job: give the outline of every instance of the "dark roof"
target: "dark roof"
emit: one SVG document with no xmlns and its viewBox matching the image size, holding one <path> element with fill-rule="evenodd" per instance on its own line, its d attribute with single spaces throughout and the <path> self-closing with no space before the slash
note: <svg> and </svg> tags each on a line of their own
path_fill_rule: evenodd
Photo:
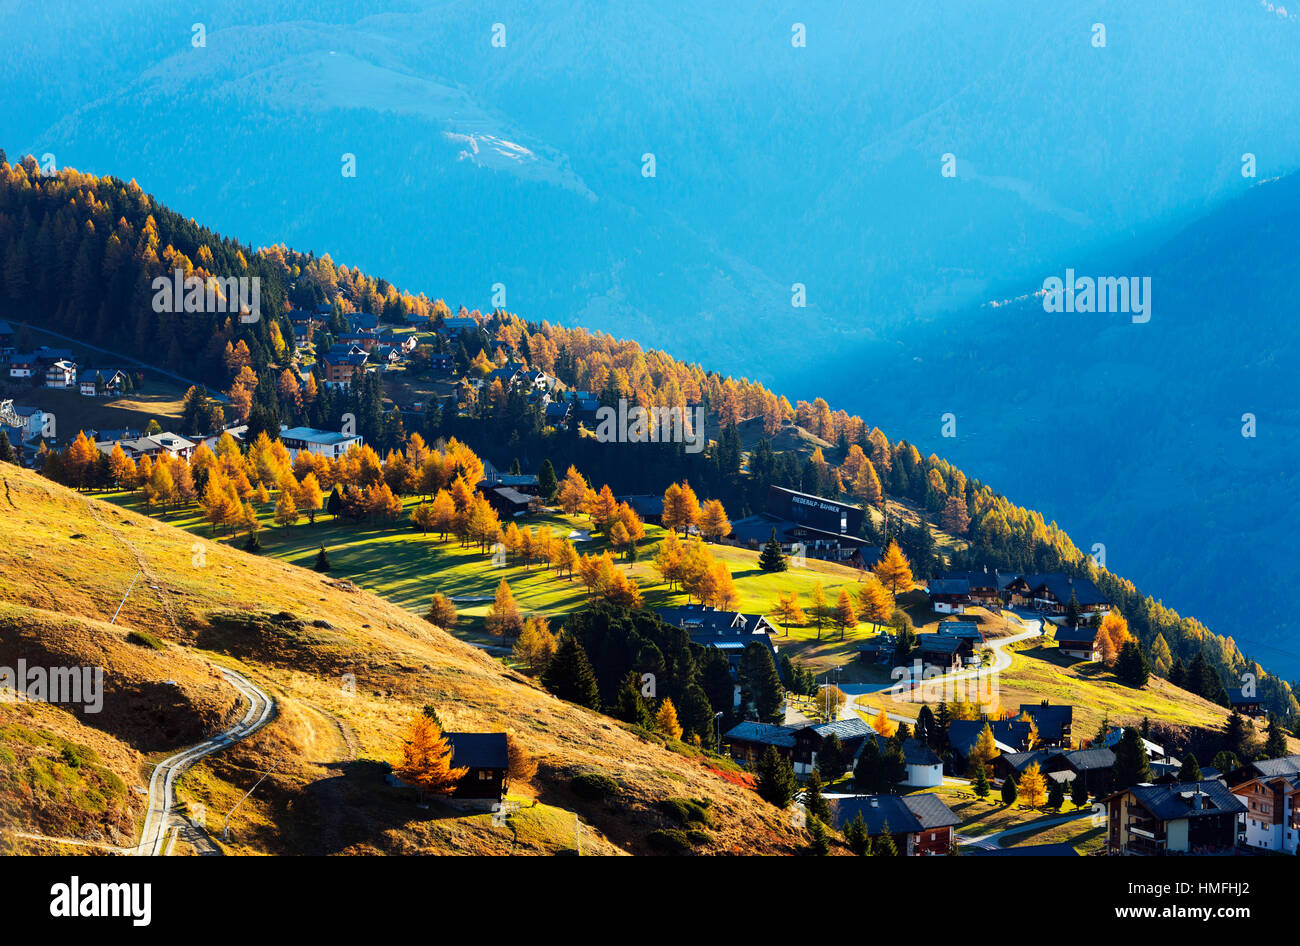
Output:
<svg viewBox="0 0 1300 946">
<path fill-rule="evenodd" d="M 1046 588 L 1061 604 L 1067 604 L 1073 594 L 1081 606 L 1086 605 L 1108 603 L 1103 594 L 1091 580 L 1085 577 L 1075 577 L 1060 573 L 1046 573 L 1024 576 L 1024 580 L 1031 592 Z"/>
<path fill-rule="evenodd" d="M 1018 746 L 1023 744 L 1029 733 L 1029 723 L 1016 720 L 985 721 L 981 720 L 953 720 L 948 727 L 949 744 L 964 757 L 968 755 L 986 725 L 991 728 L 995 741 L 1011 746 Z"/>
<path fill-rule="evenodd" d="M 942 760 L 927 744 L 910 736 L 903 742 L 901 749 L 905 765 L 929 766 L 942 764 Z M 873 731 L 858 750 L 855 756 L 855 763 L 868 742 L 875 742 L 882 752 L 885 747 L 886 739 Z"/>
<path fill-rule="evenodd" d="M 1230 704 L 1238 705 L 1241 704 L 1257 704 L 1261 702 L 1261 698 L 1257 694 L 1249 697 L 1243 695 L 1243 688 L 1228 688 L 1227 693 Z"/>
<path fill-rule="evenodd" d="M 731 537 L 740 542 L 751 542 L 764 543 L 768 541 L 774 528 L 779 540 L 792 541 L 796 533 L 805 534 L 838 542 L 842 546 L 852 546 L 861 550 L 864 558 L 879 557 L 881 551 L 866 540 L 852 535 L 817 528 L 806 523 L 800 523 L 767 513 L 758 513 L 733 521 Z"/>
<path fill-rule="evenodd" d="M 662 516 L 664 509 L 663 495 L 643 494 L 645 495 L 630 495 L 620 498 L 620 501 L 625 502 L 642 518 L 649 516 Z"/>
<path fill-rule="evenodd" d="M 508 750 L 506 733 L 453 733 L 444 733 L 452 748 L 452 767 L 485 768 L 493 768 L 504 769 L 508 768 Z"/>
<path fill-rule="evenodd" d="M 1051 704 L 1044 701 L 1037 704 L 1020 704 L 1018 716 L 1029 715 L 1035 722 L 1040 738 L 1055 741 L 1063 738 L 1065 726 L 1073 726 L 1073 705 Z"/>
<path fill-rule="evenodd" d="M 1095 642 L 1098 628 L 1081 625 L 1073 629 L 1063 625 L 1055 630 L 1055 639 L 1059 646 L 1063 643 L 1079 644 L 1079 643 L 1091 645 Z"/>
<path fill-rule="evenodd" d="M 805 727 L 815 732 L 824 739 L 833 733 L 841 740 L 862 738 L 874 734 L 874 730 L 860 716 L 855 718 Z"/>
<path fill-rule="evenodd" d="M 859 795 L 828 799 L 835 827 L 841 830 L 860 813 L 870 835 L 880 835 L 887 824 L 891 834 L 905 834 L 942 827 L 957 825 L 960 820 L 937 795 L 926 793 L 902 796 L 892 795 Z"/>
<path fill-rule="evenodd" d="M 964 578 L 930 578 L 927 583 L 927 592 L 932 595 L 968 595 L 970 591 L 970 582 Z"/>
<path fill-rule="evenodd" d="M 704 631 L 722 633 L 735 630 L 754 635 L 768 632 L 757 629 L 772 627 L 763 615 L 716 609 L 711 606 L 692 603 L 657 609 L 657 616 L 667 624 L 687 630 L 692 633 Z"/>
<path fill-rule="evenodd" d="M 507 501 L 517 505 L 528 505 L 535 499 L 532 495 L 526 494 L 507 486 L 500 486 L 492 489 L 493 492 Z"/>
<path fill-rule="evenodd" d="M 794 748 L 794 728 L 751 721 L 743 721 L 725 733 L 723 740 L 742 741 L 787 748 Z"/>
<path fill-rule="evenodd" d="M 952 571 L 940 577 L 946 580 L 961 580 L 966 582 L 970 588 L 997 588 L 997 571 L 984 570 Z"/>
<path fill-rule="evenodd" d="M 1030 764 L 1037 763 L 1041 766 L 1050 759 L 1063 754 L 1062 750 L 1031 750 L 1033 751 L 1002 754 L 1001 758 L 1017 772 L 1023 772 Z"/>
<path fill-rule="evenodd" d="M 964 621 L 941 621 L 937 626 L 937 633 L 946 636 L 953 636 L 966 639 L 983 641 L 983 633 L 977 623 Z"/>
<path fill-rule="evenodd" d="M 950 654 L 960 651 L 965 643 L 965 639 L 958 636 L 935 634 L 924 634 L 917 637 L 917 650 L 922 654 L 927 653 Z"/>
<path fill-rule="evenodd" d="M 1240 801 L 1218 780 L 1204 780 L 1199 782 L 1178 783 L 1167 785 L 1139 785 L 1129 789 L 1141 804 L 1157 818 L 1164 821 L 1246 812 L 1246 806 Z M 1195 807 L 1195 800 L 1198 793 L 1203 804 L 1200 808 Z"/>
<path fill-rule="evenodd" d="M 1005 590 L 1008 586 L 1022 577 L 1019 573 L 1005 573 L 1000 571 L 996 573 L 997 583 L 999 590 Z"/>
<path fill-rule="evenodd" d="M 1276 759 L 1260 760 L 1252 763 L 1253 768 L 1262 776 L 1271 777 L 1296 774 L 1300 774 L 1300 754 Z"/>
<path fill-rule="evenodd" d="M 967 852 L 976 856 L 1056 856 L 1073 857 L 1082 856 L 1071 844 L 1063 842 L 1032 845 L 1023 845 L 1014 847 L 993 849 L 972 849 Z"/>
<path fill-rule="evenodd" d="M 1071 751 L 1066 753 L 1066 758 L 1072 767 L 1077 771 L 1093 770 L 1113 767 L 1116 761 L 1114 753 L 1110 748 L 1092 748 Z"/>
</svg>

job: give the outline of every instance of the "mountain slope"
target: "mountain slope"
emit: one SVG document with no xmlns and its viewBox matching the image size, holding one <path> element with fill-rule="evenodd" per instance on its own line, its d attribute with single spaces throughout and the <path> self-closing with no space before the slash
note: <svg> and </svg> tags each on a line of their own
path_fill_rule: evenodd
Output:
<svg viewBox="0 0 1300 946">
<path fill-rule="evenodd" d="M 513 310 L 626 335 L 687 356 L 723 338 L 765 330 L 821 370 L 838 342 L 867 336 L 917 311 L 938 315 L 999 293 L 1062 256 L 1174 225 L 1246 187 L 1238 172 L 1242 151 L 1257 152 L 1263 176 L 1300 168 L 1300 130 L 1295 127 L 1298 24 L 1246 0 L 1191 18 L 1173 1 L 1121 6 L 1095 0 L 1065 11 L 1010 2 L 919 10 L 910 4 L 827 4 L 797 12 L 774 0 L 740 11 L 723 4 L 636 2 L 613 8 L 575 0 L 540 8 L 512 0 L 485 17 L 475 2 L 389 0 L 360 17 L 349 4 L 285 5 L 272 13 L 232 0 L 208 8 L 206 47 L 188 46 L 192 16 L 120 0 L 102 14 L 77 17 L 89 40 L 59 35 L 57 11 L 1 31 L 0 87 L 12 92 L 10 148 L 54 153 L 59 164 L 102 172 L 131 167 L 179 211 L 258 242 L 285 239 L 479 308 L 502 282 Z M 720 345 L 718 369 L 790 385 L 817 376 L 766 346 Z M 133 50 L 133 57 L 100 56 L 109 83 L 83 73 L 87 46 Z M 29 88 L 28 76 L 58 73 L 60 89 Z M 807 284 L 809 308 L 792 310 L 790 286 Z M 356 179 L 339 174 L 344 152 L 358 156 Z M 795 19 L 807 26 L 807 47 L 790 46 Z M 959 159 L 955 180 L 938 173 L 946 152 Z M 1095 22 L 1108 26 L 1106 49 L 1090 45 Z M 506 25 L 506 47 L 491 46 L 492 21 Z M 646 152 L 657 155 L 657 177 L 640 175 Z"/>
<path fill-rule="evenodd" d="M 897 337 L 897 348 L 886 357 L 877 348 L 860 352 L 869 371 L 888 372 L 892 383 L 873 392 L 880 424 L 911 432 L 921 450 L 934 450 L 1065 528 L 1085 551 L 1102 542 L 1109 565 L 1182 612 L 1193 614 L 1290 679 L 1300 673 L 1295 620 L 1287 602 L 1263 590 L 1286 585 L 1300 516 L 1293 498 L 1299 486 L 1293 460 L 1300 446 L 1294 365 L 1299 354 L 1293 322 L 1297 242 L 1300 238 L 1300 175 L 1258 184 L 1151 250 L 1141 245 L 1078 265 L 1080 274 L 1150 274 L 1153 300 L 1151 322 L 1135 326 L 1127 315 L 1046 314 L 1037 296 L 972 312 L 961 328 L 917 325 Z M 951 410 L 958 418 L 956 439 L 939 438 L 940 415 Z M 1258 592 L 1225 592 L 1224 576 L 1232 574 Z M 1257 420 L 1257 437 L 1242 437 L 1244 414 Z M 841 380 L 826 379 L 833 395 L 850 397 Z M 1185 554 L 1170 554 L 1170 543 L 1179 543 Z"/>
<path fill-rule="evenodd" d="M 803 842 L 780 812 L 710 771 L 691 750 L 675 751 L 641 739 L 605 717 L 557 700 L 490 658 L 397 607 L 328 577 L 203 541 L 180 530 L 73 493 L 27 472 L 7 467 L 2 473 L 8 509 L 0 522 L 0 658 L 95 663 L 105 667 L 106 695 L 104 713 L 74 715 L 54 705 L 0 704 L 0 727 L 37 733 L 36 742 L 57 736 L 90 747 L 119 789 L 102 810 L 71 819 L 60 814 L 61 795 L 24 792 L 31 752 L 0 757 L 1 797 L 11 830 L 128 844 L 142 803 L 124 787 L 142 783 L 141 763 L 213 731 L 235 711 L 233 692 L 220 689 L 213 666 L 229 664 L 272 693 L 280 707 L 278 717 L 246 742 L 208 760 L 182 782 L 181 801 L 206 806 L 210 828 L 266 770 L 275 768 L 235 825 L 233 851 L 289 853 L 539 853 L 573 848 L 574 812 L 582 817 L 584 850 L 647 852 L 649 831 L 670 826 L 654 806 L 668 797 L 699 797 L 710 802 L 714 825 L 700 850 L 790 854 Z M 409 791 L 385 786 L 379 761 L 394 758 L 411 715 L 434 705 L 448 730 L 513 731 L 539 765 L 537 777 L 510 790 L 541 802 L 509 826 L 495 825 L 490 815 L 462 817 L 415 808 Z M 570 777 L 596 771 L 616 779 L 623 789 L 606 803 L 582 800 L 569 789 Z M 180 697 L 161 721 L 139 710 L 174 678 Z M 131 629 L 146 630 L 162 640 L 162 651 L 145 650 L 125 640 Z M 106 624 L 137 568 L 145 569 L 113 628 Z"/>
</svg>

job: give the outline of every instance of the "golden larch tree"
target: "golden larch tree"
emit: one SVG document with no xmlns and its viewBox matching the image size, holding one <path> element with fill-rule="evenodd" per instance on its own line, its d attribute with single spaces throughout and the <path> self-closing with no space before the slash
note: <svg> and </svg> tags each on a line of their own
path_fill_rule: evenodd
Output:
<svg viewBox="0 0 1300 946">
<path fill-rule="evenodd" d="M 449 742 L 436 722 L 424 713 L 414 719 L 403 745 L 401 759 L 393 769 L 398 778 L 416 788 L 417 792 L 444 795 L 450 794 L 468 770 L 464 767 L 452 768 L 452 750 Z"/>
</svg>

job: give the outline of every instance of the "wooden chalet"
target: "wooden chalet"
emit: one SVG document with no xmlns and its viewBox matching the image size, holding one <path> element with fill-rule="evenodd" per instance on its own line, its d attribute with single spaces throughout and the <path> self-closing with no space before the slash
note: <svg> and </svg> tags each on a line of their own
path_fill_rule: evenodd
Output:
<svg viewBox="0 0 1300 946">
<path fill-rule="evenodd" d="M 743 721 L 722 735 L 722 742 L 732 759 L 747 766 L 753 766 L 769 747 L 773 747 L 781 757 L 792 761 L 795 745 L 795 728 L 752 721 Z"/>
<path fill-rule="evenodd" d="M 874 839 L 887 835 L 891 837 L 900 856 L 947 855 L 953 847 L 954 829 L 960 820 L 938 795 L 927 793 L 904 795 L 857 795 L 828 799 L 834 827 L 841 832 L 860 814 L 869 836 Z"/>
<path fill-rule="evenodd" d="M 935 633 L 918 635 L 915 655 L 921 662 L 923 670 L 933 670 L 943 673 L 961 670 L 964 660 L 968 660 L 973 654 L 974 648 L 968 639 L 960 637 Z"/>
<path fill-rule="evenodd" d="M 1023 704 L 1019 706 L 1018 718 L 1027 715 L 1033 720 L 1037 731 L 1037 747 L 1051 747 L 1069 748 L 1072 740 L 1073 705 L 1052 704 L 1046 699 L 1037 704 Z"/>
<path fill-rule="evenodd" d="M 1249 767 L 1252 774 L 1248 776 L 1235 773 L 1229 777 L 1230 791 L 1247 808 L 1238 823 L 1238 840 L 1244 847 L 1293 855 L 1300 853 L 1300 755 L 1282 759 L 1264 760 Z"/>
<path fill-rule="evenodd" d="M 449 733 L 444 734 L 452 749 L 451 767 L 465 767 L 469 770 L 459 781 L 451 797 L 458 800 L 498 803 L 504 796 L 508 783 L 509 757 L 507 734 L 503 733 Z"/>
<path fill-rule="evenodd" d="M 1066 655 L 1083 661 L 1096 661 L 1101 659 L 1100 647 L 1097 628 L 1082 624 L 1077 627 L 1071 628 L 1066 625 L 1059 626 L 1054 634 L 1059 650 Z"/>
<path fill-rule="evenodd" d="M 1229 705 L 1233 710 L 1244 716 L 1255 718 L 1267 716 L 1267 712 L 1259 696 L 1253 693 L 1247 696 L 1243 688 L 1228 689 Z"/>
<path fill-rule="evenodd" d="M 1212 854 L 1229 852 L 1236 846 L 1238 817 L 1247 811 L 1246 806 L 1217 779 L 1168 785 L 1140 785 L 1121 789 L 1103 800 L 1107 807 L 1107 834 L 1109 851 L 1113 855 L 1161 856 L 1183 854 Z"/>
</svg>

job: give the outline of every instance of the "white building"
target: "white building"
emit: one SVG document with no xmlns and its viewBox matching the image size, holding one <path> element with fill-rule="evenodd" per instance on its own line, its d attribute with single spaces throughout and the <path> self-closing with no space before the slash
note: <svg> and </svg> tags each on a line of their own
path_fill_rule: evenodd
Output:
<svg viewBox="0 0 1300 946">
<path fill-rule="evenodd" d="M 293 459 L 296 459 L 298 452 L 304 450 L 333 460 L 339 458 L 353 446 L 361 447 L 364 443 L 362 436 L 303 427 L 282 428 L 279 438 Z"/>
</svg>

